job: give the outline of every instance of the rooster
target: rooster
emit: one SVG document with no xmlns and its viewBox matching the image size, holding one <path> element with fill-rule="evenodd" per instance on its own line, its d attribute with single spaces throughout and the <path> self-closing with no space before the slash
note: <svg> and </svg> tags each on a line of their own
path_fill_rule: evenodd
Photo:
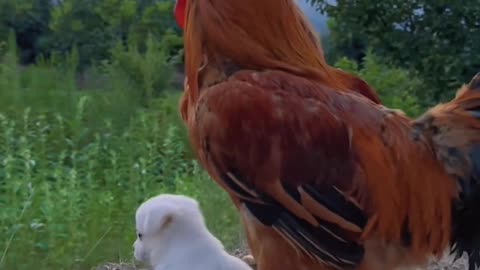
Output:
<svg viewBox="0 0 480 270">
<path fill-rule="evenodd" d="M 188 130 L 190 142 L 199 162 L 217 184 L 225 190 L 238 210 L 246 233 L 247 240 L 259 270 L 316 270 L 337 269 L 386 270 L 425 265 L 432 256 L 441 257 L 447 249 L 459 256 L 467 252 L 471 270 L 480 262 L 480 211 L 475 210 L 480 201 L 480 74 L 460 89 L 452 101 L 433 108 L 414 121 L 400 112 L 382 106 L 374 91 L 360 79 L 328 66 L 323 57 L 319 43 L 312 29 L 293 0 L 178 0 L 174 14 L 184 33 L 186 79 L 184 93 L 180 100 L 180 112 Z"/>
</svg>

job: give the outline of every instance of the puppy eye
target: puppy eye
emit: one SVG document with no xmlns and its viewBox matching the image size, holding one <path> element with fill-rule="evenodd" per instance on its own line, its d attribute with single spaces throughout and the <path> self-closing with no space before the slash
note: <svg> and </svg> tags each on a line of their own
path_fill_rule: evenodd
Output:
<svg viewBox="0 0 480 270">
<path fill-rule="evenodd" d="M 137 233 L 137 237 L 141 240 L 143 235 L 141 233 Z"/>
</svg>

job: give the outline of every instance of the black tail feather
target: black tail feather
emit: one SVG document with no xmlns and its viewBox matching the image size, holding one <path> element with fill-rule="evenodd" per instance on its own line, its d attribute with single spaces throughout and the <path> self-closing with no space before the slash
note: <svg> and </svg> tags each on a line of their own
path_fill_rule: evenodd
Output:
<svg viewBox="0 0 480 270">
<path fill-rule="evenodd" d="M 363 260 L 364 251 L 363 247 L 355 242 L 346 240 L 335 234 L 336 229 L 335 225 L 320 221 L 321 226 L 315 227 L 299 218 L 277 205 L 273 204 L 260 204 L 244 201 L 244 204 L 253 216 L 254 216 L 263 224 L 277 229 L 284 234 L 287 238 L 310 256 L 328 265 L 338 269 L 352 269 Z"/>
<path fill-rule="evenodd" d="M 315 199 L 319 203 L 346 220 L 360 227 L 365 227 L 368 221 L 368 219 L 364 212 L 357 206 L 353 203 L 347 200 L 338 190 L 333 187 L 326 187 L 320 190 L 307 185 L 302 186 L 307 193 Z"/>
<path fill-rule="evenodd" d="M 264 225 L 271 227 L 278 232 L 299 250 L 311 257 L 331 267 L 339 269 L 352 269 L 360 263 L 363 258 L 364 252 L 363 246 L 351 240 L 342 238 L 342 229 L 336 225 L 316 218 L 320 226 L 314 226 L 290 212 L 279 204 L 272 198 L 266 194 L 257 192 L 253 186 L 243 179 L 240 173 L 235 168 L 229 168 L 228 172 L 220 172 L 221 179 L 228 188 L 237 195 L 242 203 L 255 218 Z M 353 222 L 360 227 L 364 227 L 366 223 L 366 218 L 352 203 L 347 200 L 333 188 L 327 189 L 324 191 L 314 193 L 312 188 L 304 187 L 308 189 L 311 196 L 318 200 L 324 201 L 336 213 L 344 211 L 355 213 Z M 300 202 L 300 195 L 297 189 L 284 185 L 284 188 L 293 199 Z"/>
<path fill-rule="evenodd" d="M 459 200 L 454 203 L 452 220 L 453 220 L 452 240 L 453 246 L 450 252 L 455 255 L 455 260 L 459 259 L 465 252 L 468 256 L 469 270 L 476 270 L 480 265 L 480 144 L 471 148 L 469 155 L 472 166 L 472 171 L 470 175 L 470 179 L 459 179 L 459 182 L 463 184 Z"/>
</svg>

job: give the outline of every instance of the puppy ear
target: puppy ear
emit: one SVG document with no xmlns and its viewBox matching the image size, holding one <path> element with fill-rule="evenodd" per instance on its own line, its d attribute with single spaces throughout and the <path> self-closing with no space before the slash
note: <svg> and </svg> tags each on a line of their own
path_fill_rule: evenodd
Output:
<svg viewBox="0 0 480 270">
<path fill-rule="evenodd" d="M 173 212 L 168 212 L 164 210 L 166 209 L 154 209 L 148 213 L 144 221 L 143 229 L 145 234 L 155 234 L 163 230 L 170 225 L 173 220 L 174 216 Z"/>
</svg>

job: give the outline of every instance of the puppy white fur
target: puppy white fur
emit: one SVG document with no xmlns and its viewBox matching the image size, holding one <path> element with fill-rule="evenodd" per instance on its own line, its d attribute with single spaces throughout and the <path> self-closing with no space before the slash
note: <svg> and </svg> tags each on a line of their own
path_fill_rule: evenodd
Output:
<svg viewBox="0 0 480 270">
<path fill-rule="evenodd" d="M 136 260 L 149 264 L 156 270 L 251 270 L 247 263 L 236 257 L 229 255 L 225 250 L 221 242 L 210 233 L 205 224 L 203 216 L 196 200 L 182 195 L 163 194 L 149 199 L 142 204 L 136 211 L 136 220 L 137 238 L 134 244 L 134 255 Z"/>
</svg>

